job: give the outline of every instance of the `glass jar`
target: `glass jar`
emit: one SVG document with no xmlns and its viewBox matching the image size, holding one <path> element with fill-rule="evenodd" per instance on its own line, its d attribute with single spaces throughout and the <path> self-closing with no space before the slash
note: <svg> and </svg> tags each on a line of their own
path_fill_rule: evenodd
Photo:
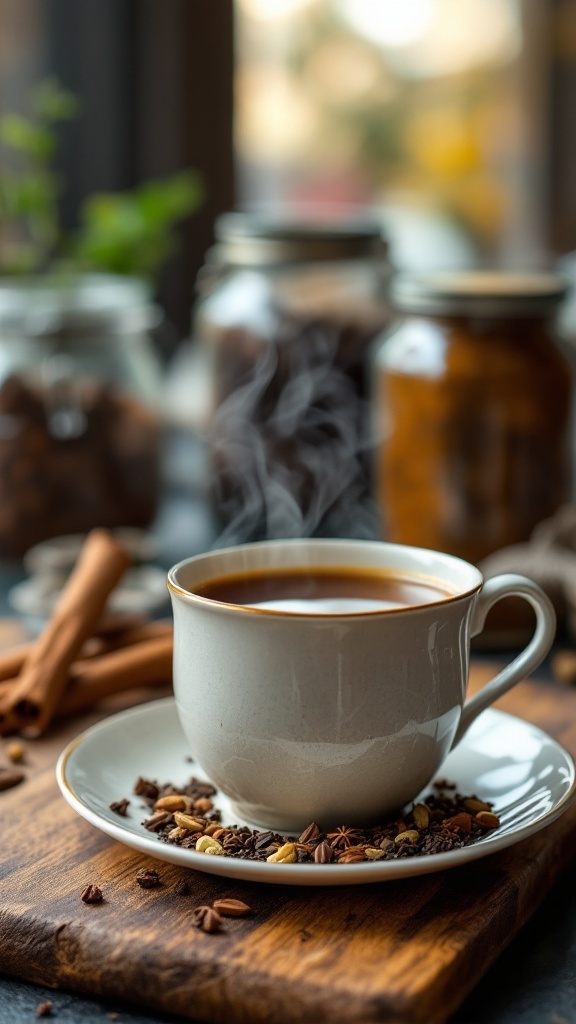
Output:
<svg viewBox="0 0 576 1024">
<path fill-rule="evenodd" d="M 159 423 L 154 406 L 158 403 L 159 369 L 148 331 L 160 318 L 149 302 L 146 286 L 137 280 L 95 275 L 66 279 L 5 279 L 0 281 L 0 557 L 20 557 L 33 545 L 51 536 L 85 532 L 95 526 L 148 526 L 154 516 L 159 492 Z"/>
<path fill-rule="evenodd" d="M 363 536 L 374 532 L 376 521 L 372 503 L 368 379 L 368 350 L 375 336 L 390 319 L 387 297 L 388 262 L 379 227 L 372 224 L 316 224 L 272 221 L 236 212 L 219 217 L 216 226 L 217 245 L 210 251 L 199 281 L 201 296 L 196 312 L 193 335 L 203 351 L 209 366 L 210 396 L 206 430 L 211 500 L 226 541 L 251 539 L 325 534 Z"/>
<path fill-rule="evenodd" d="M 398 276 L 391 288 L 392 304 L 404 317 L 376 344 L 374 410 L 377 436 L 376 473 L 382 532 L 391 541 L 439 549 L 475 562 L 502 547 L 527 540 L 535 526 L 571 498 L 571 424 L 572 378 L 570 362 L 557 345 L 553 320 L 566 286 L 556 275 L 466 272 L 420 276 Z"/>
</svg>

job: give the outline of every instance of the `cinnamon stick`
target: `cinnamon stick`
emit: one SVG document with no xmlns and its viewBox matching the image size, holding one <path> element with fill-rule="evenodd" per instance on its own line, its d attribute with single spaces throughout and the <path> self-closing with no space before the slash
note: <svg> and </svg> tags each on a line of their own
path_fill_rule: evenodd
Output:
<svg viewBox="0 0 576 1024">
<path fill-rule="evenodd" d="M 57 710 L 58 718 L 85 711 L 101 700 L 114 694 L 138 687 L 170 683 L 172 678 L 172 657 L 173 645 L 171 636 L 161 636 L 87 660 L 75 662 L 70 671 L 70 684 Z"/>
<path fill-rule="evenodd" d="M 93 636 L 86 641 L 80 653 L 80 657 L 90 657 L 129 644 L 161 635 L 168 635 L 172 630 L 172 621 L 167 619 L 151 622 L 141 615 L 125 613 L 104 616 L 97 625 Z M 8 649 L 0 651 L 0 680 L 14 680 L 18 675 L 37 640 L 29 640 Z"/>
<path fill-rule="evenodd" d="M 62 592 L 56 607 L 43 632 L 33 645 L 22 667 L 18 682 L 0 697 L 0 727 L 5 731 L 31 724 L 40 733 L 47 727 L 67 685 L 69 667 L 84 643 L 93 634 L 111 592 L 130 564 L 130 557 L 109 532 L 96 528 L 87 537 L 75 567 Z"/>
<path fill-rule="evenodd" d="M 140 687 L 170 684 L 172 677 L 172 644 L 170 636 L 152 642 L 166 644 L 165 649 L 151 650 L 151 641 L 128 648 L 133 655 L 122 657 L 129 651 L 122 649 L 89 659 L 92 671 L 88 671 L 88 662 L 78 661 L 71 666 L 70 676 L 73 680 L 55 711 L 54 718 L 58 719 L 86 711 L 108 696 Z M 36 738 L 42 733 L 36 723 L 24 725 L 24 732 L 30 738 Z M 17 680 L 0 681 L 0 699 L 11 691 Z M 18 726 L 5 724 L 0 729 L 0 734 L 7 734 L 17 731 Z"/>
<path fill-rule="evenodd" d="M 173 625 L 171 620 L 164 619 L 152 622 L 146 622 L 124 632 L 108 636 L 98 635 L 86 641 L 79 654 L 80 659 L 90 658 L 161 636 L 173 636 Z"/>
<path fill-rule="evenodd" d="M 8 680 L 15 682 L 32 648 L 35 641 L 27 641 L 0 653 L 0 680 Z"/>
<path fill-rule="evenodd" d="M 144 615 L 138 613 L 122 612 L 105 612 L 99 621 L 95 630 L 95 635 L 104 638 L 111 638 L 147 624 L 148 620 Z"/>
</svg>

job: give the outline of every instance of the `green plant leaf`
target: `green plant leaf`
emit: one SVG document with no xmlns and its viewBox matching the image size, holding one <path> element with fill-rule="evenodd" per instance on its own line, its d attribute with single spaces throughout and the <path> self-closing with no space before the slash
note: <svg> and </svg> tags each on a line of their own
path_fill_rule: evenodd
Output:
<svg viewBox="0 0 576 1024">
<path fill-rule="evenodd" d="M 75 238 L 69 241 L 63 237 L 58 218 L 59 179 L 52 166 L 57 140 L 54 123 L 75 117 L 79 111 L 76 96 L 61 87 L 54 77 L 40 83 L 30 98 L 31 119 L 14 114 L 0 118 L 0 140 L 18 155 L 16 167 L 0 170 L 0 226 L 4 227 L 0 260 L 1 267 L 12 266 L 14 272 L 48 267 L 66 252 L 70 261 L 79 267 L 153 277 L 176 245 L 175 224 L 199 206 L 204 196 L 200 176 L 192 170 L 186 170 L 165 179 L 145 182 L 131 191 L 113 194 L 102 193 L 90 196 L 80 211 L 80 227 Z M 6 241 L 10 238 L 10 253 Z"/>
<path fill-rule="evenodd" d="M 199 176 L 193 172 L 186 171 L 163 181 L 153 181 L 145 182 L 135 190 L 134 194 L 140 208 L 148 224 L 164 225 L 180 219 L 188 214 L 198 206 L 202 198 L 202 188 Z"/>
<path fill-rule="evenodd" d="M 81 228 L 73 253 L 85 265 L 118 273 L 134 274 L 152 278 L 175 247 L 174 228 L 175 223 L 194 210 L 201 200 L 201 187 L 199 177 L 193 172 L 186 171 L 163 181 L 151 181 L 144 183 L 132 192 L 92 195 L 83 206 Z"/>
<path fill-rule="evenodd" d="M 20 176 L 14 175 L 5 182 L 5 192 L 8 208 L 13 215 L 27 217 L 38 215 L 44 216 L 52 212 L 58 190 L 57 183 L 51 175 L 41 171 Z"/>
<path fill-rule="evenodd" d="M 79 101 L 73 93 L 61 88 L 56 78 L 52 77 L 42 81 L 33 93 L 31 105 L 34 112 L 40 120 L 54 123 L 60 121 L 74 119 L 79 114 Z"/>
<path fill-rule="evenodd" d="M 5 115 L 0 121 L 0 140 L 12 148 L 24 154 L 37 162 L 46 163 L 52 158 L 55 147 L 55 139 L 53 134 L 50 130 L 19 115 Z"/>
</svg>

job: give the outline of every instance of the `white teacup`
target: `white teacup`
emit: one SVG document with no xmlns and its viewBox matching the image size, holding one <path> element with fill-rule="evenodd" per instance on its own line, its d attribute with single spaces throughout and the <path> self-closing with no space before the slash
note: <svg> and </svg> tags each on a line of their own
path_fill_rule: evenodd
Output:
<svg viewBox="0 0 576 1024">
<path fill-rule="evenodd" d="M 555 638 L 555 615 L 550 600 L 536 583 L 511 573 L 484 581 L 477 567 L 439 552 L 379 542 L 335 540 L 289 540 L 250 544 L 196 556 L 174 566 L 167 577 L 174 610 L 174 687 L 180 720 L 194 756 L 212 780 L 234 802 L 239 816 L 258 825 L 293 832 L 316 820 L 320 825 L 367 823 L 413 799 L 429 783 L 476 716 L 540 664 Z M 535 635 L 521 654 L 465 704 L 471 638 L 482 630 L 487 612 L 498 599 L 513 595 L 525 598 L 537 613 Z M 320 601 L 310 603 L 308 590 L 317 584 Z"/>
</svg>

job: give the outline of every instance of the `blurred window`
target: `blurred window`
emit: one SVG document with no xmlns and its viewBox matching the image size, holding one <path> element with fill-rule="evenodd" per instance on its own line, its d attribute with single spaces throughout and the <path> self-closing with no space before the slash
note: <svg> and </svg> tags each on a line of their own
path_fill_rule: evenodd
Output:
<svg viewBox="0 0 576 1024">
<path fill-rule="evenodd" d="M 576 239 L 553 237 L 551 171 L 559 140 L 549 136 L 555 126 L 565 135 L 568 125 L 555 125 L 553 95 L 558 66 L 576 59 L 576 4 L 565 0 L 237 0 L 236 138 L 240 200 L 248 205 L 344 210 L 367 205 L 379 207 L 394 242 L 397 261 L 414 266 L 435 263 L 543 263 L 550 246 L 576 244 Z"/>
</svg>

